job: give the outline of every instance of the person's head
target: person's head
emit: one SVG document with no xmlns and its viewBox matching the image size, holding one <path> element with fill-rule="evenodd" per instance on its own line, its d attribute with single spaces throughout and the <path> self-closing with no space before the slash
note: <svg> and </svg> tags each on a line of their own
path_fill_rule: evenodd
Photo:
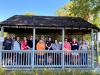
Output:
<svg viewBox="0 0 100 75">
<path fill-rule="evenodd" d="M 51 40 L 50 36 L 48 40 L 51 41 Z"/>
<path fill-rule="evenodd" d="M 43 40 L 39 40 L 39 43 L 44 43 Z"/>
<path fill-rule="evenodd" d="M 59 43 L 57 42 L 59 41 L 55 40 L 55 44 Z"/>
<path fill-rule="evenodd" d="M 15 35 L 14 34 L 10 34 L 10 38 L 13 39 L 15 39 Z"/>
<path fill-rule="evenodd" d="M 20 39 L 19 35 L 18 37 L 17 35 L 16 40 L 19 41 Z"/>
<path fill-rule="evenodd" d="M 22 39 L 27 40 L 27 38 L 25 37 Z"/>
<path fill-rule="evenodd" d="M 41 39 L 44 40 L 45 40 L 45 38 L 42 34 L 41 36 Z"/>
<path fill-rule="evenodd" d="M 85 43 L 85 41 L 82 41 L 82 45 L 86 44 Z"/>
<path fill-rule="evenodd" d="M 68 41 L 66 37 L 64 41 L 67 42 Z"/>
<path fill-rule="evenodd" d="M 29 40 L 32 40 L 34 38 L 31 36 L 30 35 Z"/>
<path fill-rule="evenodd" d="M 78 43 L 76 38 L 73 38 L 72 43 Z"/>
<path fill-rule="evenodd" d="M 10 39 L 10 35 L 7 35 L 6 39 Z"/>
</svg>

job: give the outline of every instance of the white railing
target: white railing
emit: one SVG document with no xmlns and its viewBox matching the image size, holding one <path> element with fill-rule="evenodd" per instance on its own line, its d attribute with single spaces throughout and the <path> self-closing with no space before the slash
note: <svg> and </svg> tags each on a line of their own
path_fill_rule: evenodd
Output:
<svg viewBox="0 0 100 75">
<path fill-rule="evenodd" d="M 27 50 L 23 51 L 23 50 L 18 51 L 10 50 L 1 50 L 0 53 L 0 66 L 6 68 L 21 68 L 19 67 L 24 68 L 32 68 L 32 70 L 35 66 L 35 68 L 39 67 L 38 68 L 42 67 L 59 68 L 88 68 L 92 67 L 93 62 L 92 61 L 92 53 L 91 55 L 92 51 L 91 50 L 85 51 L 72 51 L 74 50 L 70 51 L 56 50 L 40 50 L 42 51 L 34 50 Z"/>
</svg>

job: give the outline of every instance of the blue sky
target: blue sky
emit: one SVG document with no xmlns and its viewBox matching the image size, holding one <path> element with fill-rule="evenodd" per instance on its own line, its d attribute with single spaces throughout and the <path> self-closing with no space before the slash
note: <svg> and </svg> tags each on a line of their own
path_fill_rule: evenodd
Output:
<svg viewBox="0 0 100 75">
<path fill-rule="evenodd" d="M 46 15 L 50 16 L 54 16 L 57 9 L 61 7 L 68 2 L 70 1 L 68 0 L 0 0 L 0 21 L 2 21 L 10 17 L 10 16 L 17 15 L 21 15 L 27 12 L 37 13 L 35 14 L 39 15 L 45 15 L 46 17 Z"/>
</svg>

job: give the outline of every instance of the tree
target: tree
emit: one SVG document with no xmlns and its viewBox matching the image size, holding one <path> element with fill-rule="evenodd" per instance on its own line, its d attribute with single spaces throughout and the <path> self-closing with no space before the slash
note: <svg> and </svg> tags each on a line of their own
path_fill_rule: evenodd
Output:
<svg viewBox="0 0 100 75">
<path fill-rule="evenodd" d="M 71 2 L 65 5 L 61 8 L 57 10 L 58 15 L 57 13 L 58 16 L 61 12 L 61 16 L 63 13 L 64 16 L 76 16 L 81 17 L 86 20 L 95 24 L 98 24 L 97 19 L 99 19 L 100 17 L 97 15 L 100 14 L 99 11 L 100 13 L 100 0 L 71 0 Z M 67 13 L 71 13 L 67 15 L 66 15 Z M 67 5 L 69 6 L 66 6 Z"/>
<path fill-rule="evenodd" d="M 25 12 L 24 15 L 27 16 L 31 16 L 36 15 L 36 14 L 29 12 Z"/>
<path fill-rule="evenodd" d="M 71 3 L 66 4 L 62 7 L 60 8 L 56 11 L 56 15 L 61 16 L 74 16 L 74 14 L 69 10 L 71 10 L 73 6 L 73 2 L 69 2 Z"/>
</svg>

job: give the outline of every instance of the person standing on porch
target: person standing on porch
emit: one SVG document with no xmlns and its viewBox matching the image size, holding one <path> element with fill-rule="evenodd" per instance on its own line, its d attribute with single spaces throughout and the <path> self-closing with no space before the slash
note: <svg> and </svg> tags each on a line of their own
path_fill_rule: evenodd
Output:
<svg viewBox="0 0 100 75">
<path fill-rule="evenodd" d="M 71 44 L 67 41 L 69 40 L 65 39 L 64 44 L 64 50 L 68 52 L 65 53 L 65 63 L 68 65 L 72 64 L 71 63 L 71 52 L 70 54 L 71 50 Z"/>
<path fill-rule="evenodd" d="M 30 35 L 27 41 L 27 44 L 28 50 L 33 50 L 33 37 L 31 36 Z M 31 63 L 31 53 L 28 53 L 29 63 L 30 65 Z M 34 60 L 34 59 L 33 58 L 33 60 Z"/>
<path fill-rule="evenodd" d="M 73 38 L 71 47 L 72 53 L 72 63 L 75 64 L 79 64 L 79 56 L 78 49 L 79 51 L 79 46 L 78 42 L 76 38 Z"/>
<path fill-rule="evenodd" d="M 21 44 L 20 37 L 17 36 L 14 42 L 14 48 L 13 46 L 14 50 L 19 51 L 21 50 Z"/>
<path fill-rule="evenodd" d="M 85 41 L 82 41 L 82 43 L 79 48 L 80 51 L 82 51 L 80 54 L 80 64 L 83 65 L 87 65 L 87 60 L 88 62 L 87 57 L 88 56 L 87 53 L 88 47 L 85 43 Z"/>
<path fill-rule="evenodd" d="M 12 46 L 11 48 L 13 51 L 14 47 L 15 35 L 14 34 L 10 34 L 10 38 L 12 42 Z"/>
<path fill-rule="evenodd" d="M 38 52 L 37 55 L 36 61 L 38 61 L 39 66 L 40 65 L 43 65 L 44 63 L 44 53 L 42 52 Z M 45 46 L 46 46 L 44 41 L 43 40 L 39 40 L 39 41 L 36 45 L 36 50 L 45 50 Z M 36 64 L 37 64 L 38 63 L 36 63 Z"/>
<path fill-rule="evenodd" d="M 31 35 L 27 41 L 27 46 L 29 50 L 32 50 L 33 48 L 33 37 Z"/>
<path fill-rule="evenodd" d="M 12 42 L 9 36 L 9 34 L 5 39 L 3 43 L 3 49 L 6 50 L 11 50 L 12 48 Z"/>
<path fill-rule="evenodd" d="M 46 40 L 46 50 L 52 50 L 51 43 L 52 45 L 52 41 L 50 37 L 49 37 L 47 42 Z"/>
<path fill-rule="evenodd" d="M 89 44 L 88 40 L 85 39 L 85 35 L 83 33 L 82 37 L 82 41 L 81 39 L 80 44 L 81 45 L 84 40 L 85 45 L 89 46 Z"/>
<path fill-rule="evenodd" d="M 88 63 L 88 54 L 87 56 L 88 52 L 88 46 L 89 44 L 87 40 L 85 40 L 85 36 L 83 34 L 82 39 L 82 41 L 81 39 L 79 50 L 81 51 L 80 56 L 80 64 L 85 65 L 89 64 Z"/>
<path fill-rule="evenodd" d="M 27 38 L 25 36 L 21 42 L 21 50 L 27 50 L 28 49 L 27 44 Z"/>
<path fill-rule="evenodd" d="M 11 50 L 12 48 L 12 42 L 9 35 L 5 38 L 5 39 L 3 43 L 3 49 L 6 50 Z M 8 53 L 3 53 L 3 59 L 4 57 L 3 61 L 3 64 L 7 64 L 5 65 L 10 64 L 12 63 L 11 57 L 11 53 L 10 53 L 6 52 Z"/>
<path fill-rule="evenodd" d="M 52 64 L 53 62 L 53 53 L 46 53 L 45 57 L 46 59 L 46 63 L 48 64 Z M 46 40 L 46 50 L 52 50 L 51 43 L 52 45 L 52 41 L 50 37 L 49 37 L 47 42 Z"/>
<path fill-rule="evenodd" d="M 25 36 L 21 42 L 21 50 L 25 50 L 23 51 L 28 50 L 27 43 L 27 38 Z M 21 64 L 24 65 L 26 65 L 27 61 L 25 60 L 29 58 L 27 58 L 27 53 L 22 53 L 21 56 L 22 56 L 21 60 L 22 60 Z"/>
<path fill-rule="evenodd" d="M 52 55 L 54 56 L 53 59 L 54 61 L 52 62 L 56 65 L 60 65 L 61 63 L 61 53 L 58 52 L 57 54 L 57 52 Z M 56 39 L 52 45 L 52 49 L 54 50 L 58 50 L 56 51 L 61 50 L 62 46 L 61 43 L 60 45 Z"/>
<path fill-rule="evenodd" d="M 14 42 L 14 46 L 13 44 L 14 47 L 13 47 L 15 51 L 20 51 L 21 49 L 21 44 L 20 37 L 17 36 Z M 19 65 L 20 61 L 20 53 L 19 52 L 15 53 L 14 54 L 13 59 L 14 57 L 14 63 Z"/>
</svg>

